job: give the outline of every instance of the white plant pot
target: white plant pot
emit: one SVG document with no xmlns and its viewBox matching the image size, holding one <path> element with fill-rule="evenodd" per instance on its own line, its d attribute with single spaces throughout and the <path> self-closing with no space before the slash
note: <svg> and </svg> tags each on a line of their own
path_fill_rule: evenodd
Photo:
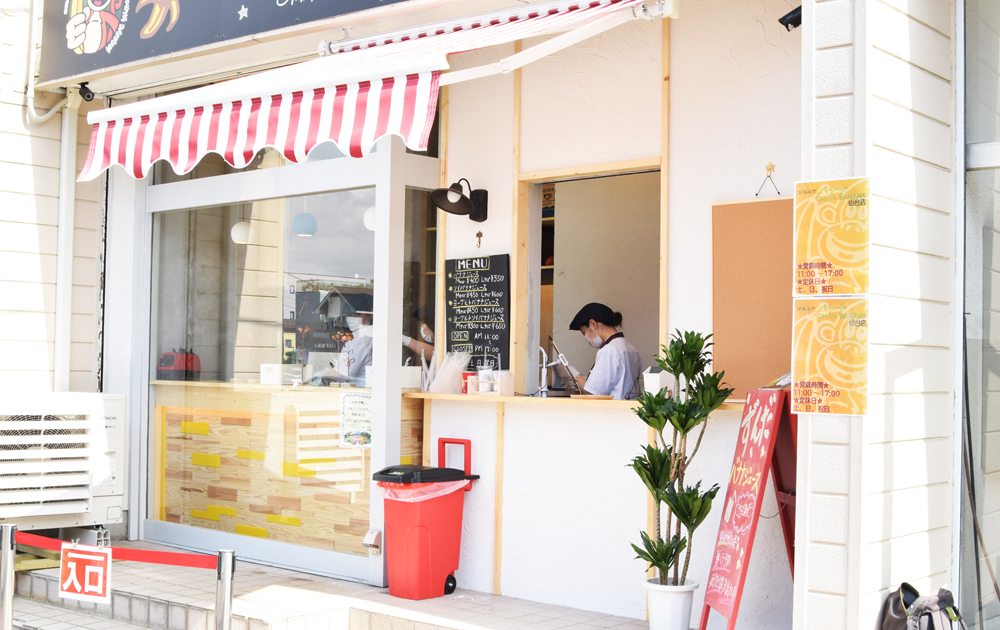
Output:
<svg viewBox="0 0 1000 630">
<path fill-rule="evenodd" d="M 700 587 L 698 582 L 690 582 L 682 586 L 661 585 L 658 578 L 650 578 L 645 582 L 647 597 L 650 630 L 689 630 L 693 598 L 694 592 Z"/>
</svg>

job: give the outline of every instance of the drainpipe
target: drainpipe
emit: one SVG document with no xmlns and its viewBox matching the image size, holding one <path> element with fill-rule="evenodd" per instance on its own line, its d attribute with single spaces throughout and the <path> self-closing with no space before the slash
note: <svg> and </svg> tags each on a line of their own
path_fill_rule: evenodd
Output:
<svg viewBox="0 0 1000 630">
<path fill-rule="evenodd" d="M 29 23 L 30 34 L 25 73 L 25 106 L 29 121 L 34 124 L 43 124 L 59 112 L 65 110 L 61 120 L 57 247 L 57 261 L 54 350 L 54 375 L 53 390 L 59 392 L 70 391 L 70 355 L 73 250 L 78 109 L 82 100 L 76 88 L 66 89 L 66 97 L 44 114 L 37 113 L 34 108 L 36 54 L 38 42 L 37 6 L 41 0 L 30 0 Z"/>
<path fill-rule="evenodd" d="M 59 191 L 58 206 L 57 259 L 55 325 L 54 392 L 70 391 L 70 349 L 72 297 L 73 243 L 74 232 L 76 167 L 78 112 L 82 99 L 77 88 L 68 88 L 66 103 L 61 121 Z"/>
<path fill-rule="evenodd" d="M 44 123 L 50 119 L 68 103 L 69 97 L 63 99 L 43 115 L 34 111 L 34 80 L 36 64 L 36 52 L 39 43 L 37 30 L 36 7 L 40 0 L 31 0 L 29 10 L 29 26 L 30 36 L 28 50 L 28 58 L 26 63 L 25 80 L 26 109 L 30 121 L 36 124 Z"/>
</svg>

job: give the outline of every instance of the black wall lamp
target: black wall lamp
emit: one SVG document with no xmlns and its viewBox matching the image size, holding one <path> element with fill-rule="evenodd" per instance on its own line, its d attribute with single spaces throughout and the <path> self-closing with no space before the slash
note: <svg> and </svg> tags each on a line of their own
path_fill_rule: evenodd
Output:
<svg viewBox="0 0 1000 630">
<path fill-rule="evenodd" d="M 801 12 L 802 8 L 801 5 L 780 18 L 778 20 L 781 25 L 785 27 L 788 32 L 801 25 Z"/>
<path fill-rule="evenodd" d="M 484 189 L 473 190 L 467 179 L 462 178 L 447 188 L 434 189 L 430 194 L 430 200 L 435 206 L 448 213 L 459 215 L 468 215 L 470 219 L 476 222 L 483 222 L 487 220 L 487 211 L 488 191 Z M 463 180 L 469 190 L 469 195 L 465 194 L 462 185 Z"/>
</svg>

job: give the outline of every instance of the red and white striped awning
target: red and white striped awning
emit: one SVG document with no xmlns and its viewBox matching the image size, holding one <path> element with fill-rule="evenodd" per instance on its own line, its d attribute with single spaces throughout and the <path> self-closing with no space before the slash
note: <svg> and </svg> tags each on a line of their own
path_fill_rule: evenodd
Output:
<svg viewBox="0 0 1000 630">
<path fill-rule="evenodd" d="M 412 150 L 426 150 L 436 110 L 441 71 L 448 69 L 447 55 L 477 49 L 562 30 L 641 4 L 641 0 L 593 0 L 586 2 L 534 5 L 517 12 L 499 13 L 451 24 L 386 35 L 376 40 L 355 42 L 340 46 L 333 55 L 184 92 L 92 112 L 87 117 L 93 128 L 88 157 L 77 181 L 89 181 L 117 163 L 135 178 L 144 178 L 156 161 L 167 160 L 178 174 L 188 173 L 207 153 L 218 153 L 233 167 L 244 168 L 260 150 L 272 146 L 293 162 L 302 162 L 316 145 L 333 141 L 344 154 L 363 158 L 379 138 L 389 134 L 399 135 Z"/>
</svg>

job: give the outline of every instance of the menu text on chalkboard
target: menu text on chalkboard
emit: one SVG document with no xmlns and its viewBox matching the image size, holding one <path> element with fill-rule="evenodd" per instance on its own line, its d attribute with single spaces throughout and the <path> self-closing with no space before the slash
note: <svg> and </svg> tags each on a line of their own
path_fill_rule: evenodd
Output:
<svg viewBox="0 0 1000 630">
<path fill-rule="evenodd" d="M 465 352 L 473 355 L 469 368 L 488 367 L 495 369 L 509 369 L 510 321 L 509 276 L 509 254 L 491 256 L 446 260 L 446 310 L 447 352 Z"/>
</svg>

